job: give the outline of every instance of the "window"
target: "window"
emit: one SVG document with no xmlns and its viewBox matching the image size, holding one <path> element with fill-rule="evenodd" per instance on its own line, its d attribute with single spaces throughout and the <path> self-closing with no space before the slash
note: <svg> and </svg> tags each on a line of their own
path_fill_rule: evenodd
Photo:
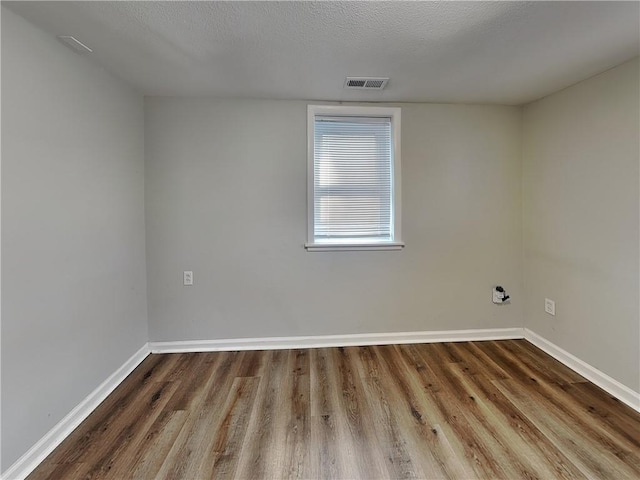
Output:
<svg viewBox="0 0 640 480">
<path fill-rule="evenodd" d="M 377 250 L 402 248 L 400 230 L 400 108 L 368 107 L 322 106 L 308 105 L 308 242 L 305 246 L 309 250 L 321 251 L 332 250 Z"/>
</svg>

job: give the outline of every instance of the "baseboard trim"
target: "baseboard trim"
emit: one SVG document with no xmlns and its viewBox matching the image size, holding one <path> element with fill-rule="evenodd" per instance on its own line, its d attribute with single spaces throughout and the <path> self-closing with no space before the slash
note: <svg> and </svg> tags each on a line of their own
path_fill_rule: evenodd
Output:
<svg viewBox="0 0 640 480">
<path fill-rule="evenodd" d="M 150 354 L 149 346 L 146 342 L 140 349 L 83 400 L 0 476 L 4 480 L 22 480 L 32 472 L 68 435 L 97 408 L 100 403 Z"/>
<path fill-rule="evenodd" d="M 150 342 L 149 347 L 152 353 L 173 353 L 252 350 L 270 350 L 300 348 L 315 348 L 349 346 L 450 342 L 514 339 L 524 338 L 523 328 L 498 328 L 496 329 L 483 329 L 438 331 L 378 333 L 281 337 L 250 338 L 160 342 Z"/>
<path fill-rule="evenodd" d="M 541 336 L 526 328 L 524 330 L 524 338 L 531 343 L 587 379 L 636 411 L 640 412 L 640 393 L 634 391 L 596 368 L 585 362 Z"/>
</svg>

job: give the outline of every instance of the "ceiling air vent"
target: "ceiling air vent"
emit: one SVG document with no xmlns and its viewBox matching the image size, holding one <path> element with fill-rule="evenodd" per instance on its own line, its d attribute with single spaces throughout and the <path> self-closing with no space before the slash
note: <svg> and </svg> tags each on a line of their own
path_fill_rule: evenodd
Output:
<svg viewBox="0 0 640 480">
<path fill-rule="evenodd" d="M 73 36 L 65 35 L 57 36 L 58 40 L 77 53 L 84 54 L 93 52 L 93 50 L 81 42 Z"/>
<path fill-rule="evenodd" d="M 388 77 L 347 77 L 344 88 L 351 89 L 359 89 L 378 90 L 382 90 L 386 85 L 389 79 Z"/>
</svg>

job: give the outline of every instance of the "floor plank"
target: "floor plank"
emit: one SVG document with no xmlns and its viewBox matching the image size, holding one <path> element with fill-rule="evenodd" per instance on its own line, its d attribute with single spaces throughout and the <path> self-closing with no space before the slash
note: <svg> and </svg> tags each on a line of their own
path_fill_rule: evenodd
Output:
<svg viewBox="0 0 640 480">
<path fill-rule="evenodd" d="M 29 476 L 29 480 L 100 479 L 207 479 L 362 478 L 419 479 L 525 478 L 554 479 L 593 478 L 640 479 L 640 415 L 524 340 L 501 341 L 187 354 L 151 355 Z"/>
</svg>

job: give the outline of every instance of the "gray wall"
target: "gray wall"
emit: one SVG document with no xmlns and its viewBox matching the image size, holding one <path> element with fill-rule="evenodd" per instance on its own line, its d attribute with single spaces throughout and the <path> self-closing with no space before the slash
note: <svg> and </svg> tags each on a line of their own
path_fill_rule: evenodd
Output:
<svg viewBox="0 0 640 480">
<path fill-rule="evenodd" d="M 2 346 L 2 471 L 9 466 L 147 341 L 144 240 L 143 169 L 143 99 L 135 92 L 11 12 L 2 7 Z"/>
<path fill-rule="evenodd" d="M 392 252 L 306 252 L 303 247 L 306 237 L 306 102 L 169 98 L 145 98 L 145 160 L 149 322 L 150 340 L 157 341 L 503 327 L 522 326 L 521 129 L 521 110 L 515 107 L 402 104 L 402 202 L 404 251 Z M 491 302 L 491 286 L 501 282 L 513 295 L 513 305 L 494 306 Z M 182 287 L 182 270 L 194 270 L 194 287 Z"/>
<path fill-rule="evenodd" d="M 524 202 L 524 277 L 526 296 L 525 324 L 534 331 L 636 391 L 640 391 L 639 260 L 639 157 L 640 140 L 639 63 L 637 59 L 527 106 L 524 110 L 523 194 Z M 544 297 L 556 300 L 556 317 L 544 313 Z"/>
</svg>

